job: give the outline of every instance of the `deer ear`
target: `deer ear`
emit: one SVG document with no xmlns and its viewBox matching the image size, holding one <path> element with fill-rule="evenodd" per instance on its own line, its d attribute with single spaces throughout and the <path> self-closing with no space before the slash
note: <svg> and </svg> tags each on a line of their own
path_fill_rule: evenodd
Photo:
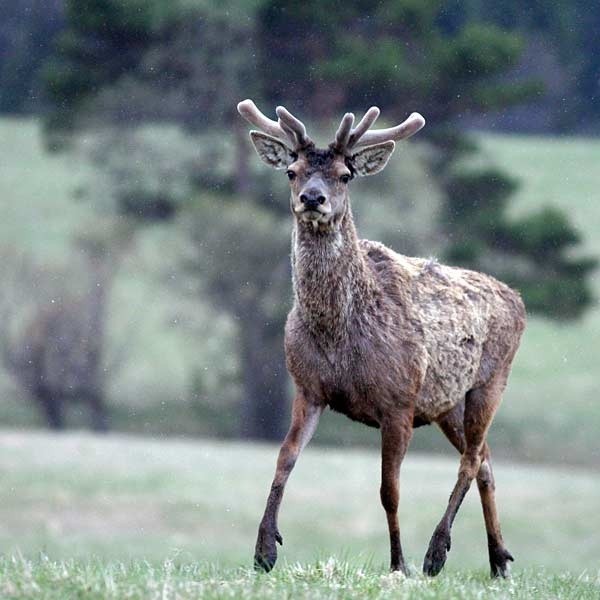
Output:
<svg viewBox="0 0 600 600">
<path fill-rule="evenodd" d="M 355 171 L 360 176 L 366 176 L 375 174 L 382 170 L 387 164 L 389 159 L 394 151 L 395 145 L 394 141 L 387 141 L 372 146 L 368 146 L 352 156 L 351 160 Z"/>
<path fill-rule="evenodd" d="M 287 146 L 277 139 L 269 135 L 254 130 L 249 133 L 256 151 L 263 162 L 275 169 L 285 169 L 296 159 L 292 152 Z"/>
</svg>

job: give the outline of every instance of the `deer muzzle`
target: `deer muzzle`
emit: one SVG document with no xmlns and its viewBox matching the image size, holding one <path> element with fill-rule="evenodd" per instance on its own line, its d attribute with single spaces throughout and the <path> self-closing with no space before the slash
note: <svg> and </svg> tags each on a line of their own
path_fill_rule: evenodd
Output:
<svg viewBox="0 0 600 600">
<path fill-rule="evenodd" d="M 305 211 L 317 211 L 321 212 L 320 209 L 326 202 L 326 196 L 321 190 L 317 189 L 309 189 L 301 193 L 299 197 Z"/>
</svg>

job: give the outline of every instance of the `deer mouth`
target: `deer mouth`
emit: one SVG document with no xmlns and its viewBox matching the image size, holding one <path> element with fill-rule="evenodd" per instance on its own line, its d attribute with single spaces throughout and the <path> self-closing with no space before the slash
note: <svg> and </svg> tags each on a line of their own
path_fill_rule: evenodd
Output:
<svg viewBox="0 0 600 600">
<path fill-rule="evenodd" d="M 327 207 L 323 206 L 319 206 L 314 208 L 305 208 L 303 207 L 298 210 L 295 210 L 296 214 L 300 217 L 305 221 L 317 221 L 324 222 L 328 220 L 331 210 Z"/>
<path fill-rule="evenodd" d="M 301 213 L 300 217 L 303 222 L 307 224 L 311 224 L 315 231 L 322 226 L 327 226 L 329 222 L 330 218 L 330 211 L 309 210 L 305 210 Z"/>
<path fill-rule="evenodd" d="M 319 210 L 313 209 L 310 209 L 302 211 L 302 217 L 306 220 L 318 220 L 326 214 Z"/>
</svg>

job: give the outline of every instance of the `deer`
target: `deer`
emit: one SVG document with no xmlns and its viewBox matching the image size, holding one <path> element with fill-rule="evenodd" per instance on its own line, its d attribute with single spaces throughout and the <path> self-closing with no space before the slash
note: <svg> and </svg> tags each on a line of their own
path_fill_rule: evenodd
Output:
<svg viewBox="0 0 600 600">
<path fill-rule="evenodd" d="M 526 321 L 526 310 L 518 292 L 492 277 L 479 272 L 440 264 L 437 260 L 404 256 L 377 242 L 359 239 L 349 199 L 349 186 L 356 177 L 375 175 L 387 165 L 397 142 L 416 134 L 426 123 L 417 112 L 395 127 L 371 130 L 381 110 L 371 106 L 355 127 L 355 114 L 345 113 L 330 145 L 319 149 L 307 134 L 305 124 L 282 106 L 276 108 L 277 121 L 266 117 L 249 98 L 237 104 L 239 114 L 255 128 L 249 135 L 259 158 L 271 168 L 285 171 L 290 183 L 290 207 L 293 218 L 291 261 L 292 267 L 293 305 L 286 321 L 284 337 L 286 365 L 295 387 L 290 426 L 279 452 L 276 469 L 257 536 L 254 567 L 269 572 L 277 561 L 277 544 L 284 544 L 277 523 L 285 486 L 299 456 L 316 429 L 321 414 L 327 408 L 381 431 L 381 474 L 380 499 L 387 518 L 390 547 L 390 570 L 409 574 L 402 551 L 398 514 L 400 468 L 416 426 L 435 424 L 461 455 L 457 478 L 445 510 L 432 535 L 423 563 L 423 573 L 433 577 L 442 570 L 450 550 L 452 525 L 463 500 L 475 478 L 485 519 L 491 577 L 508 577 L 512 557 L 503 540 L 495 498 L 495 485 L 487 434 L 501 399 Z"/>
</svg>

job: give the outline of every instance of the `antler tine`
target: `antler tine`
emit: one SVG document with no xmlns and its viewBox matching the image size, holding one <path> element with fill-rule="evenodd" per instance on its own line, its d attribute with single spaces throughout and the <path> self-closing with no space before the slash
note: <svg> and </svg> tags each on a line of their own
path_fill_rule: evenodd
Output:
<svg viewBox="0 0 600 600">
<path fill-rule="evenodd" d="M 334 140 L 334 144 L 336 148 L 343 151 L 347 147 L 348 143 L 355 117 L 353 113 L 346 113 L 342 119 L 338 128 L 336 132 Z"/>
<path fill-rule="evenodd" d="M 237 109 L 241 116 L 264 132 L 276 138 L 293 146 L 297 144 L 296 136 L 289 132 L 283 129 L 279 123 L 268 118 L 260 111 L 252 100 L 247 99 L 237 104 Z"/>
<path fill-rule="evenodd" d="M 380 109 L 374 105 L 373 107 L 369 108 L 359 123 L 351 132 L 348 142 L 348 149 L 354 147 L 358 141 L 376 121 L 380 113 Z"/>
<path fill-rule="evenodd" d="M 276 113 L 279 118 L 280 125 L 285 127 L 286 131 L 292 131 L 295 137 L 295 142 L 298 147 L 302 147 L 311 143 L 310 139 L 307 135 L 305 125 L 298 119 L 282 106 L 278 106 L 276 109 Z"/>
<path fill-rule="evenodd" d="M 294 145 L 295 144 L 297 143 L 297 139 L 296 135 L 292 129 L 283 121 L 280 119 L 278 119 L 278 124 L 287 135 L 290 140 L 293 140 Z"/>
<path fill-rule="evenodd" d="M 388 141 L 397 141 L 408 138 L 416 133 L 425 126 L 425 119 L 419 113 L 413 112 L 404 122 L 394 127 L 385 129 L 370 131 L 365 131 L 363 135 L 354 141 L 354 148 L 369 146 Z"/>
</svg>

